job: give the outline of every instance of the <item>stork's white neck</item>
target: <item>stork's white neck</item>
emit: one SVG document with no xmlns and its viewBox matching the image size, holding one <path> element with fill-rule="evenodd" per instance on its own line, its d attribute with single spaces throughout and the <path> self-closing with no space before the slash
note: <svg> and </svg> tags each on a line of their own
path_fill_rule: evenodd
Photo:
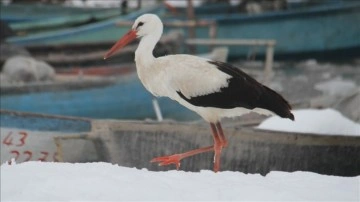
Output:
<svg viewBox="0 0 360 202">
<path fill-rule="evenodd" d="M 161 36 L 161 34 L 153 34 L 151 35 L 147 35 L 141 38 L 140 42 L 136 51 L 135 52 L 135 61 L 137 66 L 142 67 L 150 67 L 152 63 L 153 63 L 155 58 L 153 55 L 153 51 L 157 42 L 158 42 Z"/>
</svg>

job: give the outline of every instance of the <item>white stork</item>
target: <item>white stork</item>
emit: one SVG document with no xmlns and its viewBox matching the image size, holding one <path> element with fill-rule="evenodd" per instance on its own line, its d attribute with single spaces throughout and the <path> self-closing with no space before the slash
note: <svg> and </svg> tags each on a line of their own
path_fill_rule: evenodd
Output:
<svg viewBox="0 0 360 202">
<path fill-rule="evenodd" d="M 163 31 L 163 25 L 159 17 L 153 14 L 145 14 L 137 18 L 130 31 L 123 36 L 105 55 L 104 59 L 109 57 L 136 38 L 141 38 L 137 49 L 135 53 L 135 61 L 138 75 L 145 88 L 155 96 L 162 96 L 171 98 L 189 109 L 197 113 L 205 120 L 210 123 L 214 141 L 214 145 L 178 154 L 155 158 L 150 162 L 157 162 L 160 166 L 174 164 L 179 169 L 181 160 L 187 157 L 204 152 L 214 151 L 214 171 L 217 172 L 220 168 L 220 157 L 222 149 L 227 146 L 228 143 L 224 135 L 220 122 L 221 118 L 226 117 L 233 117 L 240 116 L 251 111 L 263 114 L 276 114 L 284 118 L 294 119 L 289 103 L 279 94 L 267 87 L 261 84 L 245 73 L 229 64 L 184 54 L 171 55 L 155 58 L 152 51 L 159 40 Z"/>
</svg>

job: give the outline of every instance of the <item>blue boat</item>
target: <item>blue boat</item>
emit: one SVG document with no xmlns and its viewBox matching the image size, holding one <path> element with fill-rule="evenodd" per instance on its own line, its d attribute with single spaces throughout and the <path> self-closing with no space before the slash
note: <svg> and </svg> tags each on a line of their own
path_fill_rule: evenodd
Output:
<svg viewBox="0 0 360 202">
<path fill-rule="evenodd" d="M 348 55 L 359 55 L 360 43 L 360 26 L 357 26 L 360 20 L 360 2 L 356 1 L 342 1 L 338 0 L 320 4 L 309 7 L 298 7 L 280 11 L 275 11 L 254 15 L 234 13 L 227 13 L 211 12 L 211 15 L 201 11 L 211 8 L 200 8 L 197 12 L 197 19 L 202 20 L 212 20 L 217 22 L 217 38 L 236 39 L 275 39 L 277 42 L 275 49 L 275 56 L 283 55 L 302 54 L 310 53 L 308 54 L 331 52 L 339 52 Z M 126 32 L 127 29 L 115 26 L 116 22 L 123 20 L 133 20 L 138 16 L 144 13 L 156 13 L 165 21 L 185 19 L 185 17 L 171 16 L 164 7 L 160 6 L 141 10 L 130 14 L 122 18 L 115 18 L 102 22 L 56 32 L 50 32 L 22 37 L 13 37 L 8 39 L 7 42 L 25 46 L 39 44 L 53 44 L 87 42 L 92 42 L 101 40 L 114 41 Z M 247 55 L 249 52 L 249 48 L 239 47 L 231 47 L 229 54 L 231 58 Z M 198 28 L 195 35 L 200 38 L 208 38 L 208 28 Z M 257 55 L 263 55 L 265 51 L 258 47 Z M 208 49 L 200 49 L 201 53 Z M 220 9 L 225 12 L 229 9 Z"/>
<path fill-rule="evenodd" d="M 120 28 L 116 26 L 116 23 L 123 20 L 126 21 L 133 21 L 139 16 L 146 13 L 158 13 L 165 8 L 161 6 L 155 6 L 153 7 L 146 8 L 136 11 L 135 11 L 123 16 L 113 18 L 99 22 L 81 26 L 74 28 L 68 28 L 60 30 L 44 32 L 29 35 L 25 36 L 17 36 L 9 38 L 6 41 L 10 43 L 25 46 L 31 45 L 60 44 L 69 44 L 105 42 L 113 41 L 117 39 L 130 28 Z"/>
<path fill-rule="evenodd" d="M 61 5 L 56 5 L 36 3 L 11 3 L 13 4 L 5 5 L 1 4 L 0 7 L 1 14 L 0 19 L 8 23 L 17 23 L 34 22 L 47 20 L 51 20 L 57 18 L 72 16 L 76 17 L 80 15 L 89 15 L 89 17 L 93 17 L 95 19 L 110 15 L 120 15 L 120 8 L 92 8 L 72 7 Z"/>
<path fill-rule="evenodd" d="M 3 87 L 1 89 L 0 103 L 1 109 L 48 114 L 95 118 L 118 119 L 131 119 L 135 120 L 156 119 L 156 114 L 152 102 L 153 97 L 142 85 L 135 73 L 129 73 L 116 79 L 105 79 L 95 83 L 92 80 L 89 85 L 80 80 L 72 85 L 68 83 L 59 85 L 29 85 L 7 89 Z M 166 98 L 158 99 L 161 110 L 164 119 L 183 120 L 195 120 L 200 118 L 199 116 L 173 101 Z"/>
<path fill-rule="evenodd" d="M 275 56 L 302 54 L 316 56 L 316 53 L 320 55 L 326 52 L 336 52 L 351 55 L 360 55 L 360 26 L 358 26 L 360 19 L 360 1 L 328 1 L 328 4 L 322 4 L 311 7 L 302 7 L 276 12 L 269 12 L 257 15 L 232 14 L 226 15 L 222 14 L 208 15 L 200 15 L 199 18 L 217 21 L 218 27 L 217 38 L 237 39 L 235 38 L 248 39 L 275 39 L 277 43 L 275 49 Z M 242 55 L 248 55 L 249 49 L 247 48 L 232 47 L 229 52 L 231 57 Z M 265 50 L 258 50 L 259 54 L 264 54 Z M 206 33 L 197 35 L 204 37 Z M 352 52 L 347 51 L 352 49 Z"/>
</svg>

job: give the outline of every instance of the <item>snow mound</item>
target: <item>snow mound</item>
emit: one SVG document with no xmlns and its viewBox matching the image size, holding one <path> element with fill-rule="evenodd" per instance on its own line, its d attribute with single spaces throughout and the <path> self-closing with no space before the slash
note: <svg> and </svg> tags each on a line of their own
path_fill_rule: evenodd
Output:
<svg viewBox="0 0 360 202">
<path fill-rule="evenodd" d="M 14 82 L 26 82 L 45 81 L 49 81 L 54 80 L 55 76 L 55 69 L 45 62 L 37 60 L 31 57 L 25 56 L 14 56 L 9 58 L 8 58 L 3 66 L 3 74 L 7 77 L 9 81 Z"/>
<path fill-rule="evenodd" d="M 355 82 L 348 80 L 344 80 L 340 77 L 338 77 L 329 81 L 317 83 L 315 86 L 315 89 L 321 91 L 326 94 L 336 96 L 345 96 L 352 92 L 357 88 Z"/>
<path fill-rule="evenodd" d="M 257 128 L 262 129 L 278 131 L 296 132 L 303 133 L 325 134 L 328 135 L 343 135 L 360 136 L 360 124 L 354 122 L 346 118 L 342 114 L 335 110 L 331 109 L 325 109 L 321 110 L 315 109 L 303 109 L 301 110 L 294 110 L 292 111 L 295 117 L 295 121 L 293 121 L 275 116 L 269 118 L 262 122 Z"/>
<path fill-rule="evenodd" d="M 292 173 L 280 172 L 272 172 L 264 177 L 258 174 L 245 174 L 238 172 L 224 172 L 214 173 L 210 171 L 202 171 L 198 173 L 179 171 L 155 172 L 122 167 L 106 163 L 59 163 L 28 162 L 14 165 L 2 164 L 1 169 L 1 201 L 11 200 L 16 201 L 67 201 L 71 200 L 94 201 L 164 201 L 173 201 L 226 200 L 247 201 L 251 200 L 264 201 L 293 201 L 304 200 L 318 201 L 322 200 L 329 201 L 359 201 L 358 189 L 360 177 L 347 177 L 329 176 L 306 172 L 296 172 Z"/>
</svg>

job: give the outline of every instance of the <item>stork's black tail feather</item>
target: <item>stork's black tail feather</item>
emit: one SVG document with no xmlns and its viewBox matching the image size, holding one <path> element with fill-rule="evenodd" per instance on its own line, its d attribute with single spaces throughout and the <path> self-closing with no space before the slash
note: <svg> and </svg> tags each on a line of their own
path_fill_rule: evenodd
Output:
<svg viewBox="0 0 360 202">
<path fill-rule="evenodd" d="M 283 118 L 288 118 L 294 121 L 294 116 L 291 112 L 291 106 L 283 97 L 273 90 L 263 85 L 239 69 L 229 64 L 216 61 L 207 61 L 221 71 L 231 76 L 231 77 L 227 79 L 228 85 L 219 89 L 218 91 L 202 95 L 194 96 L 189 98 L 183 95 L 181 91 L 177 91 L 180 97 L 193 105 L 203 107 L 212 107 L 224 109 L 231 109 L 239 107 L 245 108 L 251 110 L 257 108 L 266 109 L 273 112 Z"/>
<path fill-rule="evenodd" d="M 266 86 L 263 86 L 264 90 L 259 101 L 258 105 L 262 108 L 267 109 L 275 113 L 279 116 L 283 118 L 288 118 L 294 121 L 294 116 L 291 112 L 291 107 L 289 103 L 279 94 Z"/>
</svg>

